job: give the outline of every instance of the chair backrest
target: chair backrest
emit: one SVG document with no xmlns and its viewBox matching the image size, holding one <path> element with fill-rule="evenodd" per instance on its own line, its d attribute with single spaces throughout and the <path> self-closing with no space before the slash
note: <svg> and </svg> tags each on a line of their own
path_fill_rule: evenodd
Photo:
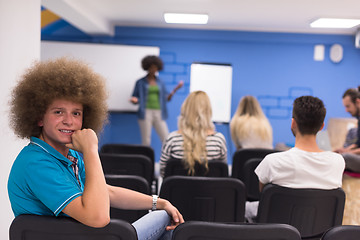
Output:
<svg viewBox="0 0 360 240">
<path fill-rule="evenodd" d="M 326 230 L 334 226 L 341 225 L 342 221 L 345 201 L 345 193 L 341 188 L 330 190 L 308 189 L 295 189 L 283 187 L 272 184 L 267 184 L 262 191 L 258 209 L 257 221 L 261 223 L 282 223 L 289 224 L 297 228 L 303 238 L 316 236 L 320 237 Z"/>
<path fill-rule="evenodd" d="M 143 177 L 148 181 L 149 185 L 153 184 L 152 183 L 152 178 L 154 170 L 154 166 L 149 158 L 143 155 L 127 154 L 100 153 L 99 154 L 104 174 L 127 175 L 135 175 Z"/>
<path fill-rule="evenodd" d="M 321 239 L 322 240 L 359 240 L 360 238 L 360 226 L 356 225 L 343 225 L 339 226 L 336 226 L 327 230 L 323 235 Z"/>
<path fill-rule="evenodd" d="M 160 189 L 160 197 L 169 200 L 182 214 L 186 221 L 193 220 L 217 222 L 244 222 L 245 198 L 245 186 L 240 180 L 232 178 L 202 177 L 184 176 L 170 176 L 172 177 L 165 178 Z"/>
<path fill-rule="evenodd" d="M 143 155 L 148 156 L 154 165 L 155 154 L 154 156 L 154 151 L 150 146 L 133 144 L 105 144 L 101 147 L 100 152 L 103 153 L 111 153 L 126 154 L 130 154 Z"/>
<path fill-rule="evenodd" d="M 105 228 L 92 228 L 67 217 L 40 216 L 34 215 L 21 215 L 16 217 L 11 224 L 9 232 L 10 240 L 137 240 L 137 235 L 135 229 L 130 223 L 120 220 L 112 220 Z"/>
<path fill-rule="evenodd" d="M 247 148 L 243 149 L 240 149 L 235 152 L 233 156 L 232 171 L 231 177 L 240 179 L 242 182 L 244 179 L 243 172 L 243 165 L 244 167 L 245 162 L 252 158 L 259 158 L 263 159 L 266 155 L 271 153 L 278 152 L 278 150 L 271 149 L 253 148 L 245 149 Z"/>
<path fill-rule="evenodd" d="M 146 194 L 150 195 L 150 189 L 149 184 L 143 177 L 132 175 L 105 175 L 106 180 L 107 184 L 114 186 L 122 187 Z M 114 208 L 110 208 L 110 215 L 111 219 L 119 219 L 124 220 L 130 223 L 132 223 L 149 212 L 146 210 L 125 210 Z"/>
<path fill-rule="evenodd" d="M 206 239 L 217 240 L 260 240 L 258 239 L 267 240 L 301 240 L 300 234 L 297 229 L 289 225 L 283 224 L 246 224 L 226 223 L 204 222 L 194 221 L 190 221 L 180 225 L 174 230 L 173 235 L 173 240 L 202 240 Z"/>
<path fill-rule="evenodd" d="M 247 200 L 250 201 L 257 201 L 260 199 L 259 182 L 258 178 L 254 171 L 259 164 L 262 160 L 262 158 L 252 158 L 245 162 L 245 163 L 243 167 L 243 183 L 245 184 L 247 193 Z"/>
<path fill-rule="evenodd" d="M 195 172 L 194 176 L 218 177 L 229 177 L 228 164 L 222 161 L 212 160 L 208 162 L 208 169 L 207 171 L 204 165 L 198 164 L 195 165 Z M 166 163 L 165 169 L 164 178 L 177 175 L 178 176 L 188 176 L 188 168 L 186 168 L 182 160 L 180 159 L 171 158 Z"/>
</svg>

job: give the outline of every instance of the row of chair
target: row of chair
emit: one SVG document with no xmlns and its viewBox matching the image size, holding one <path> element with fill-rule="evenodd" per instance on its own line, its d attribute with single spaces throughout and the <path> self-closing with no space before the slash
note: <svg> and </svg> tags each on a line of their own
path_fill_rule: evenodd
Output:
<svg viewBox="0 0 360 240">
<path fill-rule="evenodd" d="M 258 215 L 256 221 L 260 223 L 280 223 L 289 224 L 297 228 L 303 237 L 319 237 L 327 229 L 333 226 L 341 225 L 342 221 L 345 202 L 345 192 L 340 188 L 333 190 L 303 189 L 294 189 L 277 186 L 278 185 L 269 184 L 264 187 L 260 200 L 258 210 Z M 165 179 L 160 188 L 160 197 L 169 200 L 173 205 L 177 207 L 187 221 L 230 222 L 244 222 L 246 194 L 245 186 L 239 179 L 231 178 L 203 177 L 181 176 L 173 176 Z M 145 193 L 149 195 L 149 189 L 147 181 L 138 176 L 106 175 L 106 179 L 109 184 L 125 187 Z M 121 210 L 111 208 L 111 218 L 121 219 L 129 222 L 133 222 L 148 212 L 141 210 Z"/>
<path fill-rule="evenodd" d="M 200 166 L 196 166 L 197 175 L 204 176 L 209 176 L 213 178 L 169 177 L 175 175 L 187 175 L 187 171 L 180 160 L 173 159 L 168 162 L 165 171 L 165 179 L 160 189 L 160 196 L 169 200 L 179 209 L 187 220 L 196 220 L 216 222 L 244 222 L 244 216 L 245 200 L 260 200 L 257 222 L 286 223 L 298 228 L 303 237 L 320 236 L 327 228 L 341 224 L 345 199 L 345 195 L 342 189 L 328 191 L 311 189 L 297 190 L 278 187 L 265 187 L 264 192 L 260 197 L 257 178 L 253 171 L 267 154 L 277 151 L 265 149 L 243 149 L 236 152 L 233 157 L 232 178 L 217 179 L 216 177 L 228 177 L 228 165 L 217 160 L 209 162 L 209 171 L 207 172 Z M 105 173 L 130 174 L 142 176 L 140 172 L 135 172 L 137 161 L 127 155 L 123 155 L 123 161 L 115 157 L 120 153 L 117 143 L 103 146 L 100 152 L 100 156 L 102 160 Z M 124 211 L 112 209 L 112 215 L 124 218 Z M 144 146 L 132 146 L 134 152 L 129 152 L 129 145 L 126 153 L 138 153 L 143 151 L 134 151 L 136 148 L 148 148 Z M 153 162 L 147 160 L 148 164 L 143 166 L 144 171 L 153 166 Z M 132 217 L 131 221 L 147 213 L 143 211 Z M 147 182 L 155 181 L 148 174 Z M 120 166 L 127 161 L 130 167 Z M 120 172 L 126 169 L 134 172 L 128 173 Z M 284 188 L 287 190 L 287 196 L 283 195 Z M 107 149 L 111 149 L 110 153 L 103 153 Z"/>
<path fill-rule="evenodd" d="M 144 177 L 150 184 L 150 185 L 155 183 L 156 187 L 152 188 L 156 191 L 158 182 L 154 174 L 154 152 L 152 148 L 148 146 L 131 144 L 104 144 L 100 151 L 100 157 L 102 161 L 104 172 L 106 174 L 138 175 Z M 245 184 L 247 193 L 247 200 L 252 201 L 259 200 L 260 195 L 259 190 L 259 184 L 257 176 L 254 174 L 254 170 L 263 158 L 270 153 L 277 152 L 277 150 L 263 149 L 255 148 L 257 149 L 242 149 L 235 152 L 233 156 L 233 161 L 231 173 L 231 177 L 239 179 Z M 229 176 L 228 164 L 220 161 L 210 161 L 208 164 L 208 172 L 200 165 L 195 166 L 195 175 L 198 176 L 225 177 Z M 166 165 L 164 178 L 175 175 L 188 175 L 188 171 L 184 166 L 181 160 L 177 159 L 170 159 Z"/>
<path fill-rule="evenodd" d="M 46 216 L 24 215 L 20 215 L 14 219 L 10 227 L 9 234 L 10 240 L 107 240 L 137 240 L 136 232 L 133 226 L 125 221 L 112 219 L 110 223 L 104 228 L 92 228 L 84 225 L 70 218 L 63 217 L 59 218 Z M 189 221 L 180 225 L 174 230 L 172 240 L 200 240 L 204 239 L 221 240 L 260 240 L 301 240 L 301 235 L 297 229 L 287 224 L 249 224 L 227 223 L 221 223 L 194 221 Z M 329 229 L 322 235 L 321 240 L 356 240 L 360 239 L 360 226 L 336 226 Z"/>
</svg>

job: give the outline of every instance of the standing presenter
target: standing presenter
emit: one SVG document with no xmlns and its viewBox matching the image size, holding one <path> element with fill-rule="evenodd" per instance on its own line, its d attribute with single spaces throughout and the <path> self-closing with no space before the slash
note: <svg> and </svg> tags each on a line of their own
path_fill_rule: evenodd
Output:
<svg viewBox="0 0 360 240">
<path fill-rule="evenodd" d="M 170 101 L 175 92 L 183 86 L 183 81 L 180 81 L 179 83 L 170 94 L 166 90 L 165 85 L 157 76 L 157 72 L 163 70 L 163 61 L 157 56 L 150 55 L 143 58 L 141 63 L 144 70 L 148 72 L 146 76 L 138 80 L 137 81 L 130 101 L 134 104 L 139 104 L 138 115 L 138 119 L 142 140 L 142 144 L 150 146 L 151 142 L 151 132 L 153 126 L 163 143 L 169 133 L 166 121 L 168 114 L 165 102 Z"/>
</svg>

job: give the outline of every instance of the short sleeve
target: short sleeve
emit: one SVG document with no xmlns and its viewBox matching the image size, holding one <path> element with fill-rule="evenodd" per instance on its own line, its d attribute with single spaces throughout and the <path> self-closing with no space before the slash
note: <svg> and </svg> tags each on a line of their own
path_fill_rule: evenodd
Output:
<svg viewBox="0 0 360 240">
<path fill-rule="evenodd" d="M 139 82 L 140 84 L 139 79 L 135 84 L 134 90 L 133 91 L 132 96 L 135 97 L 139 98 L 140 97 L 139 90 Z"/>
<path fill-rule="evenodd" d="M 267 157 L 265 157 L 260 163 L 255 170 L 255 172 L 259 179 L 259 182 L 263 183 L 261 184 L 266 184 L 270 182 L 271 178 L 271 172 L 269 163 L 270 159 Z"/>
<path fill-rule="evenodd" d="M 63 166 L 60 166 L 61 162 L 57 162 L 49 160 L 42 160 L 40 159 L 27 166 L 27 174 L 26 178 L 27 186 L 34 196 L 37 198 L 57 216 L 63 209 L 67 204 L 77 197 L 82 195 L 82 191 L 77 182 L 76 178 L 70 173 L 68 169 Z"/>
</svg>

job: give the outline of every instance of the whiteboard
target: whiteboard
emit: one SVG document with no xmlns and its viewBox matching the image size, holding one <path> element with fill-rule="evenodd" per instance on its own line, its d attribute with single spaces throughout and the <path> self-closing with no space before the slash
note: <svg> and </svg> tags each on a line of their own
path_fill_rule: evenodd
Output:
<svg viewBox="0 0 360 240">
<path fill-rule="evenodd" d="M 146 75 L 146 73 L 141 66 L 141 59 L 147 55 L 159 55 L 159 47 L 147 46 L 137 46 L 121 45 L 105 44 L 83 43 L 66 42 L 42 41 L 41 44 L 41 60 L 45 60 L 64 56 L 73 57 L 77 59 L 82 60 L 89 64 L 95 71 L 105 77 L 107 88 L 109 92 L 109 97 L 108 101 L 109 111 L 137 111 L 138 106 L 128 102 L 132 94 L 136 81 Z"/>
<path fill-rule="evenodd" d="M 231 109 L 231 100 L 232 78 L 232 66 L 229 64 L 221 64 L 199 63 L 194 63 L 191 65 L 190 88 L 190 92 L 194 91 L 201 90 L 207 93 L 210 99 L 212 107 L 213 117 L 212 121 L 220 123 L 227 123 L 230 121 Z"/>
</svg>

